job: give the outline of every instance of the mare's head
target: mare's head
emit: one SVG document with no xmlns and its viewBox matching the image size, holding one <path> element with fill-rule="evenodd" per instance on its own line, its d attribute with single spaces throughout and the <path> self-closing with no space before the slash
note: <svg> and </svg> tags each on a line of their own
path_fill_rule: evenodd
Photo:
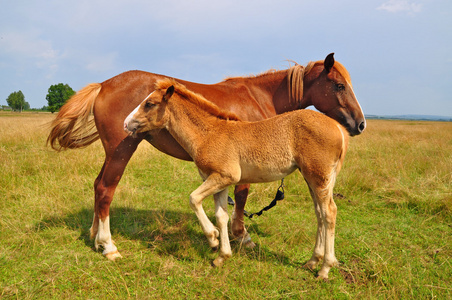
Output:
<svg viewBox="0 0 452 300">
<path fill-rule="evenodd" d="M 362 133 L 366 127 L 366 121 L 364 115 L 355 95 L 353 90 L 349 73 L 343 65 L 335 61 L 333 57 L 334 53 L 330 53 L 324 61 L 317 61 L 307 66 L 304 81 L 304 97 L 309 105 L 314 105 L 315 108 L 342 124 L 348 131 L 351 136 L 357 135 Z"/>
<path fill-rule="evenodd" d="M 174 86 L 172 85 L 165 89 L 156 89 L 142 101 L 142 103 L 130 113 L 124 122 L 124 130 L 130 135 L 135 136 L 137 133 L 144 132 L 165 127 L 168 119 L 166 108 L 168 101 L 174 93 Z"/>
</svg>

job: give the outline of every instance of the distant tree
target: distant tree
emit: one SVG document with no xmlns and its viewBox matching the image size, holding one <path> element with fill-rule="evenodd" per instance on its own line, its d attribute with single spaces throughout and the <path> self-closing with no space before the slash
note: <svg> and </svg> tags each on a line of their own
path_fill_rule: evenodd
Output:
<svg viewBox="0 0 452 300">
<path fill-rule="evenodd" d="M 14 92 L 10 94 L 6 100 L 8 105 L 15 111 L 21 111 L 25 109 L 29 109 L 30 107 L 30 105 L 25 100 L 24 94 L 19 90 L 18 92 Z"/>
<path fill-rule="evenodd" d="M 68 84 L 64 84 L 60 83 L 59 84 L 53 85 L 48 89 L 48 95 L 47 93 L 46 99 L 48 102 L 48 110 L 53 113 L 54 112 L 59 110 L 71 96 L 75 94 L 75 92 Z"/>
</svg>

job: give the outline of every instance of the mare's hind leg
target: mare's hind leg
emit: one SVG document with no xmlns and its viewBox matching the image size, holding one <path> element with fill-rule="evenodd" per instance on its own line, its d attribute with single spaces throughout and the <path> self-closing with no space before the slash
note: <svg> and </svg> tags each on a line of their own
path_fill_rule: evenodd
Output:
<svg viewBox="0 0 452 300">
<path fill-rule="evenodd" d="M 92 225 L 90 229 L 90 238 L 93 239 L 95 238 L 98 232 L 99 223 L 99 219 L 96 213 L 94 213 L 93 221 Z M 100 172 L 94 183 L 94 192 L 96 193 L 97 186 L 99 183 L 104 171 L 106 162 L 105 161 Z M 97 206 L 97 200 L 95 196 L 95 209 Z"/>
<path fill-rule="evenodd" d="M 138 138 L 127 137 L 118 144 L 111 156 L 107 155 L 104 165 L 98 177 L 95 182 L 95 203 L 93 224 L 91 228 L 91 236 L 95 238 L 95 246 L 97 250 L 101 246 L 104 254 L 108 259 L 113 260 L 121 256 L 111 238 L 110 225 L 109 210 L 115 190 L 120 180 L 126 166 L 132 155 L 135 151 L 142 139 Z"/>
<path fill-rule="evenodd" d="M 318 274 L 319 278 L 323 279 L 327 279 L 329 270 L 333 267 L 338 265 L 338 262 L 335 256 L 334 250 L 335 230 L 337 207 L 332 197 L 335 178 L 335 174 L 332 174 L 325 184 L 319 186 L 308 182 L 309 187 L 314 203 L 318 224 L 316 243 L 313 254 L 310 260 L 306 263 L 306 267 L 312 269 L 316 267 L 322 257 L 324 259 L 321 269 Z"/>
<path fill-rule="evenodd" d="M 234 190 L 235 198 L 234 213 L 233 211 L 231 226 L 231 231 L 232 235 L 240 241 L 245 247 L 254 249 L 255 245 L 246 229 L 244 225 L 244 209 L 246 202 L 250 186 L 249 183 L 245 185 L 237 185 Z"/>
<path fill-rule="evenodd" d="M 218 257 L 214 260 L 212 264 L 217 267 L 222 266 L 225 260 L 226 260 L 232 256 L 232 253 L 229 240 L 228 231 L 227 225 L 228 225 L 229 216 L 227 210 L 227 206 L 228 190 L 227 188 L 222 191 L 214 195 L 215 205 L 215 213 L 218 227 L 220 231 L 220 252 Z"/>
</svg>

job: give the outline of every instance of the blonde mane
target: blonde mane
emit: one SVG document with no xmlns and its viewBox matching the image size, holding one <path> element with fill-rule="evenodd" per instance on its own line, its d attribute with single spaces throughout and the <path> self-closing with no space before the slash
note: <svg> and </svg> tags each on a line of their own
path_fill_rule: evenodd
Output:
<svg viewBox="0 0 452 300">
<path fill-rule="evenodd" d="M 298 103 L 302 101 L 303 95 L 303 80 L 305 75 L 308 74 L 317 62 L 310 62 L 305 66 L 300 65 L 293 61 L 288 61 L 294 63 L 294 66 L 291 66 L 289 69 L 281 71 L 279 70 L 271 69 L 257 75 L 252 75 L 241 77 L 229 77 L 224 80 L 229 81 L 240 79 L 249 78 L 256 78 L 279 72 L 287 71 L 287 86 L 289 97 L 289 101 Z"/>
<path fill-rule="evenodd" d="M 287 70 L 288 73 L 287 78 L 287 85 L 289 98 L 289 102 L 301 102 L 303 95 L 303 80 L 307 69 L 308 68 L 300 65 L 296 64 Z M 311 66 L 309 70 L 313 67 Z M 311 64 L 310 62 L 308 66 Z"/>
<path fill-rule="evenodd" d="M 223 110 L 213 103 L 209 101 L 201 95 L 194 92 L 188 89 L 183 85 L 177 82 L 174 79 L 166 78 L 156 82 L 155 87 L 156 90 L 164 90 L 170 87 L 170 86 L 174 86 L 176 93 L 210 114 L 217 117 L 221 119 L 230 120 L 240 120 L 240 118 L 235 114 L 231 112 Z"/>
</svg>

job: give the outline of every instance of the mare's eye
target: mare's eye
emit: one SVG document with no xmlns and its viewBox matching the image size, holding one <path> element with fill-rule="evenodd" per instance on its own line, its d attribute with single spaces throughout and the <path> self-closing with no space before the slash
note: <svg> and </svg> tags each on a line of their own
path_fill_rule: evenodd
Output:
<svg viewBox="0 0 452 300">
<path fill-rule="evenodd" d="M 345 85 L 343 84 L 338 83 L 337 85 L 336 83 L 336 90 L 339 91 L 344 91 L 345 89 Z"/>
</svg>

